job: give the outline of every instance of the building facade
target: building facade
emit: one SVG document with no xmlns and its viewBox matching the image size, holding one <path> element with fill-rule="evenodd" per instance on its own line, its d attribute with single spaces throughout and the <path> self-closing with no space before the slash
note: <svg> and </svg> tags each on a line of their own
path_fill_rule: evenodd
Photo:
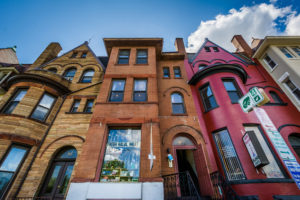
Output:
<svg viewBox="0 0 300 200">
<path fill-rule="evenodd" d="M 300 72 L 299 68 L 300 62 L 300 36 L 266 36 L 262 41 L 262 42 L 257 48 L 253 56 L 269 73 L 273 79 L 280 87 L 283 91 L 290 99 L 298 110 L 300 112 Z"/>
<path fill-rule="evenodd" d="M 266 111 L 299 162 L 299 154 L 297 149 L 292 149 L 293 137 L 299 138 L 300 134 L 299 123 L 300 115 L 292 103 L 264 69 L 259 64 L 255 63 L 250 59 L 251 51 L 250 47 L 245 47 L 245 42 L 241 37 L 235 36 L 232 41 L 238 49 L 239 53 L 231 53 L 207 39 L 197 53 L 189 56 L 189 59 L 184 60 L 195 103 L 202 132 L 207 137 L 213 151 L 213 156 L 215 159 L 212 163 L 214 173 L 222 175 L 231 186 L 236 195 L 248 199 L 272 199 L 299 198 L 299 190 L 291 178 L 271 143 L 266 133 L 254 112 L 244 113 L 237 101 L 253 87 L 263 88 L 267 95 L 270 97 L 271 101 L 261 107 Z M 261 167 L 255 167 L 243 141 L 243 137 L 246 132 L 252 132 L 256 137 L 268 160 L 268 164 Z M 212 181 L 214 182 L 216 175 L 212 175 Z"/>
</svg>

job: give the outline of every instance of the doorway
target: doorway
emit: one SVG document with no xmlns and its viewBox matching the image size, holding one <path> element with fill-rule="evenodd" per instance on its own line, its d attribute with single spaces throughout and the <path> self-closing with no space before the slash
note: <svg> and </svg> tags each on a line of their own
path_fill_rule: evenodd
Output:
<svg viewBox="0 0 300 200">
<path fill-rule="evenodd" d="M 77 156 L 77 152 L 75 148 L 70 147 L 64 149 L 58 153 L 58 154 L 54 159 L 49 170 L 41 191 L 39 196 L 45 198 L 53 200 L 60 200 L 64 199 L 68 186 L 69 182 L 73 169 L 75 161 Z"/>
</svg>

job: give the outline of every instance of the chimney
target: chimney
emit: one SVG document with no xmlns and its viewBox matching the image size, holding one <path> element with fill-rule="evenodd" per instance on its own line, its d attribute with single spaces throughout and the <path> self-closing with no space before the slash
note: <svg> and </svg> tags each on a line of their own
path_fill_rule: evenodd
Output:
<svg viewBox="0 0 300 200">
<path fill-rule="evenodd" d="M 236 48 L 236 52 L 241 52 L 245 53 L 248 57 L 251 57 L 252 55 L 252 50 L 248 44 L 246 42 L 242 36 L 243 35 L 234 35 L 231 41 L 232 43 Z"/>
<path fill-rule="evenodd" d="M 260 46 L 263 41 L 263 39 L 254 38 L 252 37 L 251 47 L 254 51 Z"/>
<path fill-rule="evenodd" d="M 176 38 L 175 43 L 175 47 L 177 51 L 177 52 L 185 54 L 186 57 L 185 45 L 184 47 L 184 45 L 183 38 Z"/>
<path fill-rule="evenodd" d="M 30 67 L 30 68 L 34 68 L 40 66 L 45 63 L 57 57 L 58 54 L 62 49 L 59 43 L 55 42 L 51 42 L 47 47 L 40 55 Z"/>
</svg>

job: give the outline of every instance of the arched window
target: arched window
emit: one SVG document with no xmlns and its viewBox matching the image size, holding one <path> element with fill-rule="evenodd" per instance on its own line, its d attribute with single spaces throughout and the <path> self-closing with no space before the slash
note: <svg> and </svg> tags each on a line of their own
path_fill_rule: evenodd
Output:
<svg viewBox="0 0 300 200">
<path fill-rule="evenodd" d="M 178 146 L 193 146 L 194 144 L 190 139 L 184 136 L 180 136 L 176 137 L 173 141 L 173 145 Z"/>
<path fill-rule="evenodd" d="M 281 99 L 277 93 L 273 91 L 271 91 L 269 92 L 275 104 L 276 103 L 283 103 L 282 99 Z"/>
<path fill-rule="evenodd" d="M 47 70 L 51 72 L 53 73 L 57 73 L 57 69 L 55 68 L 51 68 Z"/>
<path fill-rule="evenodd" d="M 67 70 L 66 70 L 64 74 L 64 78 L 70 81 L 72 81 L 74 77 L 77 70 L 76 68 L 71 68 Z"/>
<path fill-rule="evenodd" d="M 200 64 L 198 67 L 198 70 L 201 70 L 205 68 L 206 67 L 208 66 L 204 64 Z"/>
<path fill-rule="evenodd" d="M 92 69 L 87 69 L 89 70 L 85 70 L 83 73 L 82 78 L 81 76 L 81 81 L 79 82 L 86 83 L 91 83 L 92 81 L 92 79 L 94 75 L 94 70 Z"/>
<path fill-rule="evenodd" d="M 52 162 L 51 167 L 50 167 L 46 178 L 40 194 L 40 197 L 44 197 L 48 199 L 63 199 L 65 195 L 73 169 L 74 163 L 76 159 L 77 155 L 77 152 L 75 148 L 71 147 L 67 147 L 67 148 L 62 149 L 55 157 Z"/>
<path fill-rule="evenodd" d="M 294 150 L 300 159 L 300 134 L 296 133 L 297 134 L 291 134 L 288 138 L 289 141 Z"/>
<path fill-rule="evenodd" d="M 173 93 L 171 96 L 172 109 L 172 113 L 175 114 L 184 114 L 185 112 L 184 103 L 182 95 L 179 93 Z"/>
</svg>

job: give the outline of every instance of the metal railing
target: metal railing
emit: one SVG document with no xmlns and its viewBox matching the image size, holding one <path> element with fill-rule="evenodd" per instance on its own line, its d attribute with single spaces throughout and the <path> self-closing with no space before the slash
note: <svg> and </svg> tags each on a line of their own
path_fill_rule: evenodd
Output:
<svg viewBox="0 0 300 200">
<path fill-rule="evenodd" d="M 164 176 L 163 175 L 164 185 L 164 199 L 167 200 L 201 200 L 201 198 L 195 185 L 188 171 L 184 172 L 181 172 Z"/>
<path fill-rule="evenodd" d="M 240 198 L 237 194 L 232 188 L 231 186 L 219 172 L 215 172 L 210 175 L 213 186 L 214 192 L 214 196 L 211 198 L 214 200 L 240 200 Z"/>
</svg>

